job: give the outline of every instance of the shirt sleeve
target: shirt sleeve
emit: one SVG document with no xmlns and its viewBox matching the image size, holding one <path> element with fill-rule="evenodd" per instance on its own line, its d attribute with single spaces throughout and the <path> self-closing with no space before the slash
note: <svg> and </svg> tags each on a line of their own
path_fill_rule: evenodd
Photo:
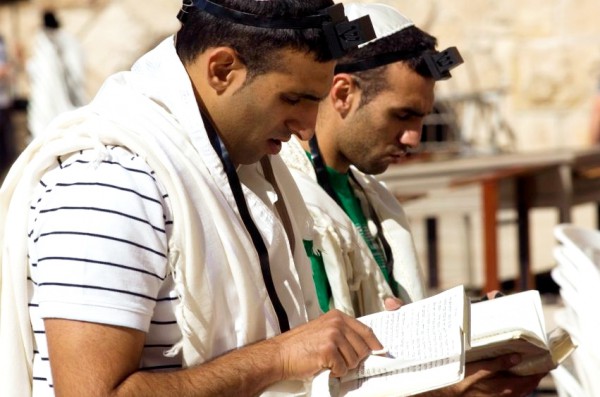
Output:
<svg viewBox="0 0 600 397">
<path fill-rule="evenodd" d="M 122 148 L 108 148 L 109 158 L 98 163 L 98 153 L 91 149 L 60 160 L 59 167 L 45 175 L 41 182 L 42 192 L 32 206 L 34 217 L 29 240 L 31 277 L 36 286 L 34 300 L 39 304 L 41 318 L 61 318 L 131 327 L 147 332 L 160 289 L 168 274 L 167 258 L 168 254 L 167 231 L 169 220 L 166 194 L 154 177 L 154 173 L 142 159 Z"/>
</svg>

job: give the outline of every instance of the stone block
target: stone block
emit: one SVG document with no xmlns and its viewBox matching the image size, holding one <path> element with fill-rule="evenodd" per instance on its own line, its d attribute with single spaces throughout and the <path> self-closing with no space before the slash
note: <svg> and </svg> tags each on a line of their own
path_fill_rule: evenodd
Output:
<svg viewBox="0 0 600 397">
<path fill-rule="evenodd" d="M 516 106 L 518 110 L 547 108 L 553 109 L 577 108 L 588 95 L 590 86 L 595 86 L 595 77 L 590 73 L 593 58 L 590 45 L 576 41 L 554 40 L 546 40 L 544 41 L 534 41 L 521 46 L 517 52 L 515 74 L 515 90 Z"/>
</svg>

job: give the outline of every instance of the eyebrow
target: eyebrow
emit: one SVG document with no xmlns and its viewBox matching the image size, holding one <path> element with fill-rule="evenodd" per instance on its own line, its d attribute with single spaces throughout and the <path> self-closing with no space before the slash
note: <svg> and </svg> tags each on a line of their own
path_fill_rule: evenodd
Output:
<svg viewBox="0 0 600 397">
<path fill-rule="evenodd" d="M 320 96 L 308 93 L 294 92 L 289 93 L 292 95 L 298 96 L 300 100 L 301 99 L 302 99 L 315 102 L 320 102 L 324 99 L 326 98 L 327 94 L 326 94 L 321 97 Z"/>
<path fill-rule="evenodd" d="M 432 113 L 432 111 L 424 112 L 421 111 L 415 108 L 409 107 L 401 107 L 397 108 L 393 108 L 390 110 L 394 113 L 400 113 L 402 112 L 407 113 L 413 116 L 420 117 L 424 117 Z"/>
</svg>

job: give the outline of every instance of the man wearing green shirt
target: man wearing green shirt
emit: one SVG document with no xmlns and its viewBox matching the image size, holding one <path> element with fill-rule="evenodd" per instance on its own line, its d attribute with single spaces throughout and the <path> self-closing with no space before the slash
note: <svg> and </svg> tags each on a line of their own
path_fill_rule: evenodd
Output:
<svg viewBox="0 0 600 397">
<path fill-rule="evenodd" d="M 450 70 L 463 62 L 455 47 L 438 53 L 435 38 L 419 29 L 408 19 L 391 7 L 380 4 L 344 4 L 351 16 L 370 14 L 378 38 L 361 46 L 338 61 L 331 90 L 319 107 L 315 137 L 309 142 L 289 141 L 281 153 L 292 172 L 313 218 L 317 233 L 310 251 L 314 279 L 322 310 L 338 309 L 354 316 L 360 316 L 386 309 L 393 309 L 425 297 L 423 281 L 407 219 L 395 197 L 371 175 L 384 172 L 393 163 L 419 144 L 424 117 L 433 110 L 435 82 L 450 77 Z M 505 371 L 520 361 L 519 355 L 507 355 L 496 359 L 467 364 L 467 373 L 464 380 L 450 387 L 426 393 L 427 396 L 526 396 L 534 390 L 544 374 L 521 378 Z"/>
<path fill-rule="evenodd" d="M 355 181 L 350 172 L 340 172 L 329 166 L 324 167 L 328 189 L 335 193 L 328 198 L 324 198 L 318 205 L 320 207 L 330 199 L 334 200 L 327 205 L 329 212 L 334 208 L 339 207 L 351 222 L 346 224 L 345 228 L 351 230 L 355 234 L 353 243 L 340 244 L 339 250 L 344 250 L 343 245 L 353 252 L 362 250 L 362 255 L 354 264 L 365 263 L 366 276 L 359 277 L 361 285 L 356 293 L 361 299 L 354 298 L 352 303 L 353 309 L 349 310 L 339 299 L 335 299 L 330 282 L 326 263 L 336 265 L 338 261 L 330 259 L 330 252 L 324 252 L 313 247 L 309 250 L 313 271 L 313 275 L 321 308 L 324 312 L 334 307 L 353 315 L 362 315 L 381 310 L 386 307 L 380 307 L 388 298 L 388 308 L 394 308 L 394 297 L 399 297 L 404 303 L 423 298 L 422 287 L 418 281 L 419 289 L 410 294 L 401 289 L 393 273 L 391 260 L 392 254 L 385 238 L 378 230 L 371 232 L 369 225 L 372 216 L 377 217 L 369 211 L 368 199 L 359 193 L 360 185 Z M 313 217 L 318 224 L 323 215 L 319 216 L 318 211 L 311 206 Z M 380 289 L 375 288 L 369 281 L 374 278 L 381 285 Z M 418 263 L 414 260 L 409 265 L 416 269 Z M 360 269 L 353 269 L 352 276 L 360 273 Z M 413 247 L 410 245 L 404 249 L 414 252 Z M 308 160 L 312 162 L 312 155 L 307 151 Z M 381 288 L 385 291 L 383 296 L 378 296 L 382 293 Z M 320 241 L 321 236 L 317 236 L 315 240 Z M 420 282 L 420 275 L 415 279 Z M 408 227 L 404 226 L 405 230 L 409 231 Z M 344 240 L 339 235 L 338 240 Z M 373 299 L 368 299 L 371 294 Z"/>
<path fill-rule="evenodd" d="M 315 282 L 322 311 L 335 308 L 357 316 L 368 314 L 392 306 L 396 297 L 406 303 L 425 297 L 421 273 L 407 219 L 393 195 L 370 175 L 382 172 L 410 148 L 418 145 L 423 119 L 433 108 L 435 81 L 450 77 L 449 70 L 463 61 L 455 48 L 440 52 L 436 50 L 436 39 L 418 28 L 408 19 L 391 7 L 380 5 L 348 4 L 350 12 L 369 13 L 374 23 L 378 38 L 350 53 L 339 61 L 329 95 L 320 105 L 315 137 L 309 142 L 292 141 L 284 148 L 283 156 L 299 184 L 318 231 L 311 257 Z"/>
</svg>

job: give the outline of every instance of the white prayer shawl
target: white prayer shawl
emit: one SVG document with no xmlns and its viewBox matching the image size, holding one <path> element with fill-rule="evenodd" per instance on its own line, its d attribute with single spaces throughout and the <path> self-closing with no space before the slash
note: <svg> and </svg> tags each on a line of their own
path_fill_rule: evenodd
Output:
<svg viewBox="0 0 600 397">
<path fill-rule="evenodd" d="M 409 222 L 403 209 L 394 195 L 388 190 L 384 184 L 372 176 L 363 173 L 351 166 L 351 171 L 358 182 L 362 187 L 367 197 L 367 201 L 371 204 L 382 225 L 383 233 L 390 246 L 394 262 L 393 269 L 393 277 L 400 285 L 400 297 L 406 303 L 417 301 L 426 297 L 424 278 L 417 254 Z M 357 192 L 360 199 L 360 191 Z"/>
<path fill-rule="evenodd" d="M 0 191 L 0 244 L 2 248 L 0 286 L 0 375 L 0 396 L 28 396 L 31 392 L 31 373 L 33 342 L 27 307 L 27 216 L 32 191 L 44 173 L 55 164 L 57 156 L 87 148 L 96 148 L 99 162 L 111 155 L 104 145 L 123 145 L 146 160 L 170 196 L 174 221 L 172 236 L 169 242 L 169 263 L 173 271 L 180 300 L 176 316 L 184 337 L 174 350 L 181 349 L 185 366 L 194 366 L 229 350 L 280 334 L 277 318 L 264 284 L 256 251 L 240 218 L 220 160 L 210 145 L 199 114 L 191 85 L 170 38 L 139 60 L 130 72 L 119 73 L 108 79 L 91 105 L 59 117 L 52 123 L 48 131 L 31 143 L 11 169 Z M 289 211 L 296 239 L 293 261 L 288 247 L 286 257 L 270 258 L 277 291 L 293 328 L 320 315 L 308 260 L 303 249 L 302 238 L 310 238 L 312 223 L 295 185 L 283 162 L 275 156 L 271 158 L 273 170 L 288 207 L 296 206 Z M 244 185 L 248 206 L 270 252 L 283 227 L 265 203 Z M 305 395 L 303 381 L 278 383 L 264 396 Z"/>
<path fill-rule="evenodd" d="M 295 138 L 284 145 L 281 156 L 291 170 L 313 218 L 316 230 L 315 245 L 321 252 L 326 272 L 332 291 L 332 306 L 352 316 L 360 316 L 384 310 L 384 298 L 394 296 L 368 246 L 348 216 L 318 183 L 313 166 L 301 145 Z M 368 199 L 382 223 L 383 233 L 391 247 L 394 260 L 394 278 L 401 285 L 400 294 L 405 303 L 422 299 L 425 295 L 422 272 L 418 260 L 408 221 L 402 208 L 392 194 L 379 181 L 352 168 L 353 174 L 364 189 Z M 357 188 L 357 194 L 360 200 L 360 192 Z"/>
</svg>

